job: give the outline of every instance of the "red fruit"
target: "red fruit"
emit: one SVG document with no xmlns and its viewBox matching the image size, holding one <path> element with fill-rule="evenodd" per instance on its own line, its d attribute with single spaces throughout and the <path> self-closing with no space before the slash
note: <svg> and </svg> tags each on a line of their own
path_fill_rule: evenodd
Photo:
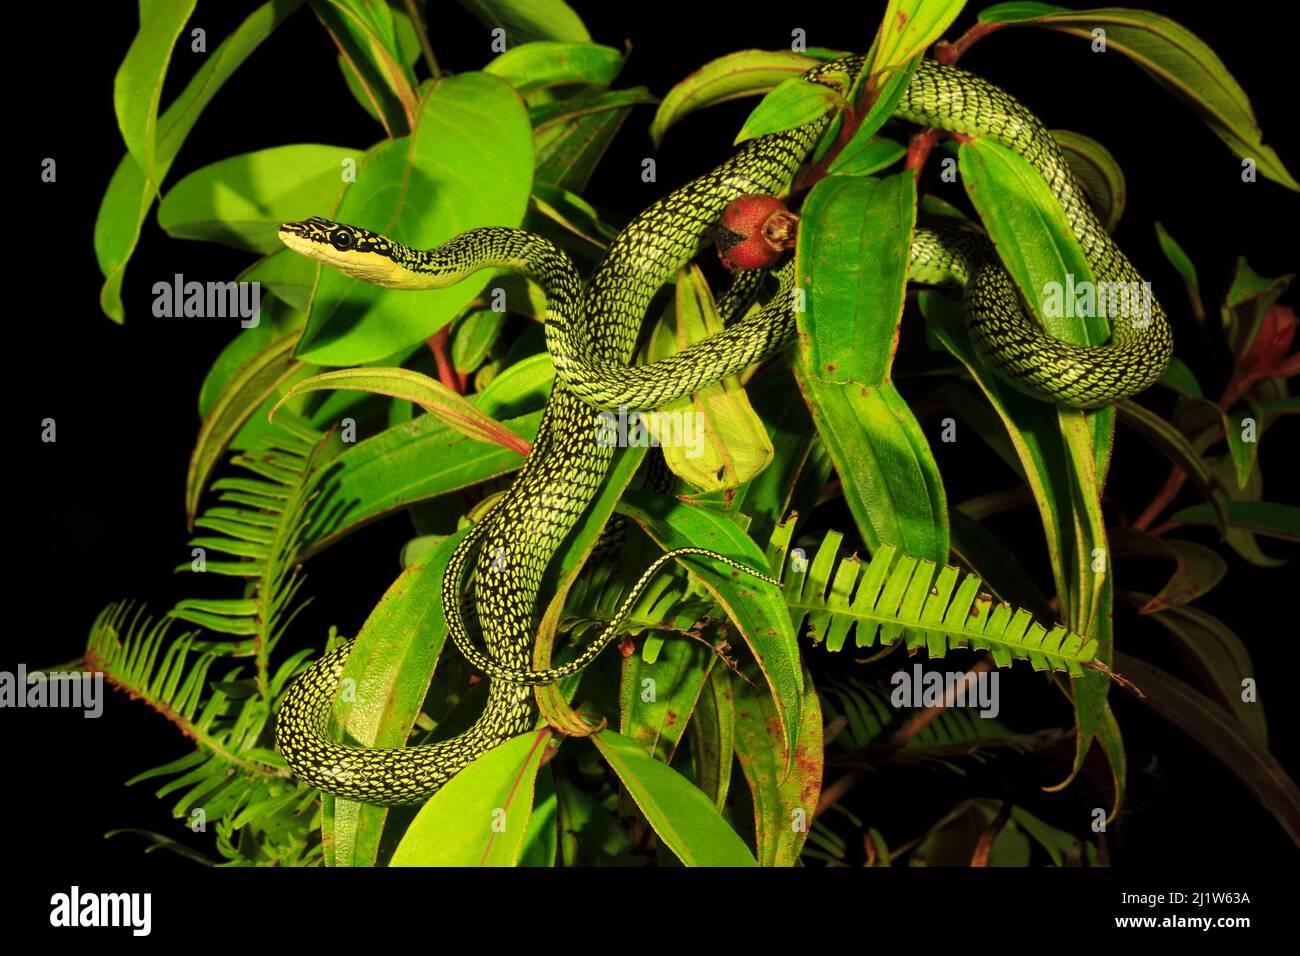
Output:
<svg viewBox="0 0 1300 956">
<path fill-rule="evenodd" d="M 716 243 L 722 263 L 731 271 L 771 267 L 777 262 L 783 252 L 794 247 L 797 235 L 798 216 L 788 210 L 781 200 L 769 195 L 746 195 L 733 200 L 723 211 L 717 230 Z"/>
</svg>

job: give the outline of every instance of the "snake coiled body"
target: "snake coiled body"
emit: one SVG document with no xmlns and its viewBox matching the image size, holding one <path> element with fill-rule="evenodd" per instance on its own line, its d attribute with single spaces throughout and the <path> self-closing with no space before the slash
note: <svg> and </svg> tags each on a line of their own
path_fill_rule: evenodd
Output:
<svg viewBox="0 0 1300 956">
<path fill-rule="evenodd" d="M 503 499 L 461 541 L 444 572 L 442 599 L 454 643 L 492 681 L 483 715 L 469 731 L 448 741 L 411 748 L 369 749 L 340 744 L 329 733 L 328 722 L 349 646 L 332 651 L 300 676 L 287 694 L 277 717 L 276 743 L 294 774 L 314 787 L 362 801 L 390 804 L 423 800 L 480 754 L 532 725 L 529 684 L 550 682 L 583 667 L 617 634 L 618 618 L 572 663 L 540 673 L 529 670 L 540 585 L 547 565 L 598 492 L 615 450 L 599 440 L 601 408 L 655 409 L 770 355 L 786 346 L 794 330 L 792 266 L 779 270 L 780 289 L 767 304 L 703 343 L 649 366 L 629 367 L 645 310 L 664 281 L 695 255 L 727 205 L 742 195 L 784 191 L 830 121 L 824 118 L 798 128 L 748 141 L 728 161 L 650 206 L 615 237 L 584 292 L 569 257 L 543 239 L 512 229 L 476 229 L 430 251 L 416 251 L 364 230 L 317 219 L 285 225 L 280 234 L 288 246 L 375 284 L 413 289 L 445 287 L 484 267 L 514 268 L 540 284 L 547 295 L 546 338 L 558 374 L 531 452 Z M 920 229 L 913 239 L 910 276 L 920 281 L 962 283 L 972 340 L 985 363 L 1018 387 L 1049 401 L 1084 407 L 1107 404 L 1145 388 L 1161 375 L 1172 348 L 1168 324 L 1157 303 L 1146 323 L 1117 322 L 1108 345 L 1088 349 L 1052 339 L 1022 312 L 1015 288 L 985 241 L 961 231 Z M 968 135 L 993 137 L 1036 165 L 1058 199 L 1099 281 L 1141 281 L 1090 209 L 1055 143 L 1032 114 L 1004 92 L 963 71 L 922 61 L 896 112 L 903 119 Z M 473 568 L 475 609 L 486 653 L 474 646 L 460 613 L 461 592 Z M 856 76 L 864 61 L 856 56 L 818 66 L 805 76 L 815 82 L 832 72 Z M 643 577 L 636 590 L 674 553 L 663 556 Z M 719 558 L 734 567 L 756 573 L 731 559 Z"/>
</svg>

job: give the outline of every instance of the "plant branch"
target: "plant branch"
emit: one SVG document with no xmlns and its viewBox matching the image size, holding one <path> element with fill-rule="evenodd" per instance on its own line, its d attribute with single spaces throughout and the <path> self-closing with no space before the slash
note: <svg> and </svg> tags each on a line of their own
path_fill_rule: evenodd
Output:
<svg viewBox="0 0 1300 956">
<path fill-rule="evenodd" d="M 451 329 L 448 324 L 428 338 L 427 343 L 435 359 L 440 380 L 442 384 L 459 394 L 464 394 L 468 383 L 468 375 L 457 371 L 451 359 L 448 347 Z"/>
</svg>

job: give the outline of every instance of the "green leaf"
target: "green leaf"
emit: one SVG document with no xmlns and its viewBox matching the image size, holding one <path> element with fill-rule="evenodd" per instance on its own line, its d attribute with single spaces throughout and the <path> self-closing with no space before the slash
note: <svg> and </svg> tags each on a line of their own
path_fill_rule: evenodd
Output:
<svg viewBox="0 0 1300 956">
<path fill-rule="evenodd" d="M 795 866 L 812 822 L 822 788 L 823 762 L 823 718 L 819 699 L 810 674 L 805 670 L 801 721 L 793 771 L 786 777 L 778 757 L 781 747 L 778 716 L 764 687 L 756 689 L 740 681 L 735 682 L 735 752 L 744 773 L 753 798 L 758 861 L 764 866 Z"/>
<path fill-rule="evenodd" d="M 647 90 L 635 97 L 628 97 L 620 90 L 599 101 L 608 105 L 606 109 L 590 109 L 597 100 L 587 100 L 585 106 L 577 106 L 565 121 L 552 123 L 535 132 L 536 165 L 534 175 L 535 185 L 546 184 L 580 193 L 584 191 L 597 164 L 636 103 L 654 101 Z M 562 102 L 573 104 L 573 98 Z"/>
<path fill-rule="evenodd" d="M 564 43 L 552 41 L 536 41 L 508 48 L 484 67 L 484 72 L 504 78 L 522 94 L 560 85 L 574 84 L 608 86 L 617 76 L 624 62 L 624 55 L 615 48 L 589 43 Z"/>
<path fill-rule="evenodd" d="M 697 701 L 694 715 L 688 726 L 691 732 L 691 753 L 696 784 L 709 796 L 720 811 L 725 807 L 729 790 L 734 754 L 735 722 L 733 685 L 729 669 L 714 666 L 711 670 Z M 805 683 L 805 689 L 811 687 L 811 683 Z"/>
<path fill-rule="evenodd" d="M 320 550 L 361 525 L 390 512 L 509 473 L 523 464 L 520 455 L 500 446 L 475 442 L 432 416 L 423 416 L 391 427 L 350 447 L 315 471 L 312 488 L 316 501 L 305 535 L 309 554 Z M 535 435 L 555 373 L 548 355 L 544 353 L 517 363 L 498 376 L 484 392 L 472 398 L 475 406 L 530 442 Z"/>
<path fill-rule="evenodd" d="M 282 248 L 276 252 L 259 259 L 237 276 L 237 282 L 258 282 L 261 288 L 268 290 L 279 299 L 301 313 L 300 322 L 304 323 L 317 273 L 317 267 L 315 262 L 287 248 Z"/>
<path fill-rule="evenodd" d="M 1201 299 L 1198 276 L 1194 265 L 1186 253 L 1167 231 L 1161 222 L 1155 221 L 1155 229 L 1158 242 L 1166 258 L 1179 274 L 1183 280 L 1194 316 L 1198 322 L 1204 322 L 1205 316 L 1204 306 Z"/>
<path fill-rule="evenodd" d="M 841 155 L 855 156 L 866 150 L 868 144 L 883 125 L 889 121 L 912 80 L 922 55 L 917 54 L 909 60 L 879 71 L 870 65 L 858 76 L 849 100 L 860 110 L 865 101 L 870 103 L 866 113 L 861 119 L 849 143 L 843 148 Z M 829 169 L 836 173 L 848 173 L 852 160 L 841 162 L 837 156 Z"/>
<path fill-rule="evenodd" d="M 537 775 L 533 810 L 518 863 L 519 867 L 555 867 L 559 840 L 558 823 L 559 807 L 554 777 L 549 769 L 544 766 Z"/>
<path fill-rule="evenodd" d="M 1068 609 L 1071 603 L 1067 580 L 1075 577 L 1073 540 L 1074 530 L 1068 468 L 1060 435 L 1060 420 L 1052 408 L 1017 391 L 987 370 L 977 357 L 967 335 L 965 318 L 961 306 L 946 296 L 935 292 L 923 292 L 919 300 L 922 313 L 945 347 L 968 369 L 995 411 L 1037 505 L 1044 530 L 1058 598 L 1062 609 Z M 964 404 L 951 407 L 969 418 L 970 410 Z"/>
<path fill-rule="evenodd" d="M 1252 733 L 1229 713 L 1180 680 L 1137 658 L 1119 652 L 1116 656 L 1116 667 L 1141 690 L 1141 700 L 1223 763 L 1275 817 L 1292 840 L 1300 844 L 1300 791 L 1285 770 Z"/>
<path fill-rule="evenodd" d="M 796 636 L 777 587 L 702 557 L 689 556 L 677 559 L 696 575 L 715 599 L 719 601 L 752 650 L 775 699 L 785 733 L 786 766 L 793 758 L 799 722 L 802 685 Z M 664 551 L 687 546 L 713 550 L 762 572 L 769 566 L 761 550 L 734 522 L 712 511 L 639 490 L 628 490 L 616 510 L 636 520 Z"/>
<path fill-rule="evenodd" d="M 205 107 L 233 73 L 274 29 L 301 5 L 302 0 L 267 3 L 257 9 L 206 58 L 190 81 L 157 121 L 157 142 L 154 181 L 149 181 L 141 164 L 129 153 L 120 161 L 101 202 L 94 229 L 94 244 L 98 263 L 105 280 L 100 293 L 100 304 L 104 313 L 119 324 L 125 319 L 120 294 L 124 271 L 137 243 L 141 227 L 161 184 L 185 139 Z"/>
<path fill-rule="evenodd" d="M 175 238 L 207 240 L 266 254 L 285 250 L 277 235 L 281 223 L 306 218 L 334 206 L 343 187 L 344 161 L 360 162 L 364 153 L 346 148 L 313 144 L 294 144 L 238 155 L 201 168 L 174 185 L 163 198 L 158 211 L 159 225 Z"/>
<path fill-rule="evenodd" d="M 617 865 L 626 861 L 624 854 L 633 845 L 630 837 L 611 812 L 561 775 L 557 775 L 555 779 L 560 833 L 558 850 L 559 862 L 564 866 Z"/>
<path fill-rule="evenodd" d="M 959 148 L 959 170 L 966 191 L 989 232 L 1000 257 L 1031 310 L 1051 336 L 1070 343 L 1094 345 L 1104 343 L 1109 335 L 1104 321 L 1065 314 L 1074 310 L 1052 308 L 1045 289 L 1065 287 L 1071 275 L 1076 286 L 1095 281 L 1089 263 L 1072 231 L 1058 200 L 1035 167 L 1013 150 L 985 138 L 963 142 Z"/>
<path fill-rule="evenodd" d="M 1271 278 L 1261 276 L 1254 272 L 1243 257 L 1238 257 L 1231 285 L 1221 309 L 1221 319 L 1232 353 L 1239 358 L 1251 350 L 1258 335 L 1266 314 L 1276 301 L 1289 287 L 1295 274 L 1286 274 Z"/>
<path fill-rule="evenodd" d="M 1242 724 L 1262 742 L 1267 742 L 1267 727 L 1262 704 L 1256 700 L 1248 702 L 1243 699 L 1246 680 L 1257 680 L 1257 671 L 1244 644 L 1239 637 L 1220 620 L 1197 608 L 1182 605 L 1154 613 L 1150 616 L 1169 630 L 1180 646 L 1180 650 L 1219 701 L 1240 720 Z M 1140 601 L 1147 596 L 1134 594 L 1135 598 Z"/>
<path fill-rule="evenodd" d="M 890 0 L 875 40 L 869 72 L 875 73 L 902 65 L 941 38 L 944 32 L 958 16 L 965 5 L 965 0 Z"/>
<path fill-rule="evenodd" d="M 838 175 L 860 177 L 869 175 L 894 164 L 907 155 L 907 148 L 900 143 L 872 135 L 865 137 L 857 136 L 834 158 L 827 171 L 832 175 Z"/>
<path fill-rule="evenodd" d="M 464 435 L 477 441 L 496 444 L 524 456 L 528 455 L 529 444 L 515 433 L 478 409 L 464 397 L 435 379 L 409 369 L 389 367 L 370 367 L 338 370 L 313 375 L 289 388 L 277 404 L 276 408 L 298 395 L 315 391 L 339 389 L 355 389 L 412 402 Z"/>
<path fill-rule="evenodd" d="M 922 312 L 942 342 L 966 366 L 1002 420 L 1040 512 L 1062 617 L 1096 641 L 1096 658 L 1108 665 L 1111 652 L 1111 574 L 1094 574 L 1091 569 L 1096 548 L 1107 549 L 1101 518 L 1099 497 L 1109 455 L 1112 412 L 1084 414 L 1076 410 L 1056 409 L 1021 394 L 988 372 L 973 353 L 961 308 L 948 297 L 924 292 L 920 300 Z M 1121 804 L 1125 784 L 1126 764 L 1118 727 L 1108 702 L 1109 682 L 1101 673 L 1086 673 L 1072 683 L 1076 717 L 1076 757 L 1070 776 L 1055 789 L 1068 785 L 1080 768 L 1094 739 L 1101 743 L 1111 766 L 1115 787 L 1115 808 Z"/>
<path fill-rule="evenodd" d="M 1239 500 L 1226 502 L 1226 523 L 1231 527 L 1285 540 L 1300 542 L 1300 507 L 1272 502 Z M 1218 525 L 1218 516 L 1209 504 L 1200 504 L 1182 510 L 1174 514 L 1170 520 L 1175 525 Z"/>
<path fill-rule="evenodd" d="M 807 309 L 796 313 L 801 355 L 795 371 L 820 435 L 843 483 L 845 496 L 863 538 L 873 550 L 883 541 L 895 542 L 912 554 L 945 561 L 948 549 L 947 508 L 942 482 L 927 440 L 912 411 L 889 379 L 898 326 L 903 310 L 909 247 L 916 210 L 914 177 L 906 171 L 879 181 L 847 177 L 828 177 L 817 184 L 806 201 L 798 239 L 796 265 L 798 286 L 807 290 Z"/>
<path fill-rule="evenodd" d="M 285 383 L 302 369 L 303 365 L 292 358 L 292 352 L 298 333 L 294 331 L 272 341 L 248 358 L 230 378 L 221 393 L 214 398 L 201 426 L 190 460 L 186 478 L 185 501 L 187 521 L 192 526 L 202 492 L 215 465 L 245 421 Z"/>
<path fill-rule="evenodd" d="M 1087 193 L 1092 207 L 1108 232 L 1113 233 L 1121 218 L 1126 204 L 1126 182 L 1121 168 L 1111 153 L 1099 142 L 1082 134 L 1063 130 L 1051 130 L 1050 134 L 1062 149 L 1068 165 Z"/>
<path fill-rule="evenodd" d="M 843 92 L 819 82 L 815 83 L 798 77 L 791 77 L 784 80 L 769 92 L 749 116 L 734 141 L 736 145 L 754 138 L 799 127 L 812 122 L 844 104 Z"/>
<path fill-rule="evenodd" d="M 756 862 L 740 838 L 725 821 L 712 802 L 702 791 L 668 766 L 648 756 L 639 744 L 605 728 L 591 738 L 606 761 L 616 773 L 663 843 L 687 866 L 755 866 Z"/>
<path fill-rule="evenodd" d="M 206 416 L 215 402 L 244 365 L 273 343 L 299 329 L 305 317 L 301 312 L 281 307 L 279 303 L 272 302 L 269 307 L 262 306 L 259 323 L 241 329 L 225 347 L 211 366 L 200 389 L 197 412 L 201 418 Z"/>
<path fill-rule="evenodd" d="M 902 314 L 911 233 L 915 223 L 915 183 L 912 174 L 903 172 L 879 181 L 850 177 L 829 177 L 816 184 L 805 203 L 800 224 L 797 251 L 797 282 L 807 293 L 807 309 L 798 316 L 809 368 L 820 382 L 877 386 L 889 381 L 896 333 Z"/>
<path fill-rule="evenodd" d="M 1203 398 L 1203 391 L 1194 374 L 1184 361 L 1175 356 L 1173 356 L 1159 382 L 1184 397 L 1199 399 Z"/>
<path fill-rule="evenodd" d="M 453 329 L 451 354 L 453 367 L 462 374 L 472 373 L 486 362 L 503 329 L 502 315 L 490 309 L 472 309 L 458 318 Z"/>
<path fill-rule="evenodd" d="M 403 135 L 413 128 L 418 108 L 413 73 L 407 65 L 397 35 L 393 12 L 386 3 L 370 3 L 359 0 L 314 0 L 312 7 L 339 49 L 340 64 L 351 88 L 368 111 L 380 121 L 389 137 Z"/>
<path fill-rule="evenodd" d="M 438 544 L 409 565 L 395 580 L 366 619 L 351 649 L 341 678 L 355 680 L 353 703 L 337 703 L 335 731 L 351 744 L 372 748 L 405 746 L 419 714 L 448 632 L 441 599 L 441 583 L 449 558 L 469 529 L 439 540 Z M 388 808 L 327 796 L 333 804 L 331 833 L 336 866 L 375 866 Z"/>
<path fill-rule="evenodd" d="M 316 553 L 364 524 L 415 503 L 475 485 L 520 468 L 523 461 L 517 453 L 494 444 L 476 442 L 432 416 L 423 416 L 394 426 L 347 449 L 317 470 L 313 487 L 319 498 L 305 536 L 308 554 Z M 528 442 L 534 438 L 542 413 L 535 411 L 501 421 Z"/>
<path fill-rule="evenodd" d="M 564 0 L 457 0 L 488 27 L 504 28 L 507 45 L 511 47 L 538 40 L 550 40 L 574 43 L 589 43 L 592 39 L 580 18 Z"/>
<path fill-rule="evenodd" d="M 650 130 L 654 145 L 658 146 L 668 128 L 690 113 L 708 106 L 734 99 L 766 93 L 785 80 L 796 77 L 816 65 L 817 60 L 811 57 L 786 51 L 745 50 L 727 55 L 711 61 L 674 86 L 659 105 Z"/>
<path fill-rule="evenodd" d="M 706 386 L 687 397 L 663 406 L 646 418 L 645 424 L 660 446 L 669 469 L 697 489 L 707 492 L 734 489 L 756 476 L 770 464 L 775 453 L 763 423 L 754 410 L 737 374 Z M 646 353 L 646 361 L 654 362 L 703 341 L 724 330 L 704 274 L 696 265 L 688 265 L 677 277 L 674 306 L 653 329 Z"/>
<path fill-rule="evenodd" d="M 483 226 L 515 226 L 522 220 L 531 184 L 532 146 L 527 120 L 517 94 L 505 81 L 478 72 L 448 78 L 430 87 L 422 99 L 411 136 L 384 142 L 369 153 L 331 218 L 378 229 L 414 248 L 431 248 L 464 231 Z M 355 365 L 379 359 L 420 342 L 451 320 L 478 290 L 465 285 L 413 294 L 401 289 L 384 289 L 322 266 L 313 294 L 307 323 L 297 356 L 320 365 Z"/>
<path fill-rule="evenodd" d="M 545 728 L 509 739 L 478 758 L 434 794 L 414 818 L 393 855 L 391 866 L 514 866 L 519 862 L 530 823 L 537 773 L 552 738 L 552 730 Z"/>
<path fill-rule="evenodd" d="M 652 663 L 646 659 L 646 648 L 624 659 L 620 684 L 620 733 L 641 745 L 649 755 L 667 764 L 671 762 L 694 711 L 703 687 L 717 660 L 711 647 L 692 639 L 668 638 Z M 652 694 L 645 694 L 647 686 L 654 689 Z"/>
<path fill-rule="evenodd" d="M 1189 105 L 1239 157 L 1255 159 L 1261 174 L 1293 190 L 1300 191 L 1300 187 L 1272 149 L 1263 144 L 1261 131 L 1247 96 L 1220 59 L 1206 43 L 1173 20 L 1150 11 L 1120 7 L 1074 10 L 1042 3 L 1011 2 L 988 7 L 979 13 L 980 22 L 1046 27 L 1093 41 L 1096 28 L 1104 29 L 1107 49 L 1122 53 L 1132 59 L 1159 84 Z"/>
<path fill-rule="evenodd" d="M 158 112 L 163 84 L 177 40 L 196 5 L 195 0 L 141 0 L 139 7 L 139 29 L 114 79 L 114 105 L 119 127 L 130 154 L 143 171 L 153 190 L 157 190 L 165 172 L 158 160 Z"/>
<path fill-rule="evenodd" d="M 603 252 L 618 231 L 600 221 L 597 210 L 580 197 L 548 184 L 538 183 L 533 187 L 532 206 L 536 211 L 564 229 Z"/>
<path fill-rule="evenodd" d="M 1139 608 L 1139 614 L 1150 614 L 1187 603 L 1207 593 L 1219 583 L 1227 572 L 1226 562 L 1217 552 L 1193 542 L 1167 538 L 1159 538 L 1135 529 L 1119 529 L 1111 533 L 1111 539 L 1116 555 L 1137 555 L 1162 558 L 1174 561 L 1177 567 L 1160 592 Z"/>
<path fill-rule="evenodd" d="M 1257 460 L 1262 423 L 1254 419 L 1247 409 L 1239 406 L 1229 412 L 1224 413 L 1225 434 L 1230 455 L 1234 464 L 1238 490 L 1245 490 L 1248 486 Z M 1245 438 L 1248 419 L 1253 436 L 1250 441 Z"/>
</svg>

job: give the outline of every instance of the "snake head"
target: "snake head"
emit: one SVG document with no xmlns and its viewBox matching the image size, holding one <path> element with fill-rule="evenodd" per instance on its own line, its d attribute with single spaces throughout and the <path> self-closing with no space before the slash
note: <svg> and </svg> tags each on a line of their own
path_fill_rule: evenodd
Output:
<svg viewBox="0 0 1300 956">
<path fill-rule="evenodd" d="M 402 271 L 393 258 L 394 246 L 388 239 L 362 228 L 336 222 L 320 217 L 312 217 L 308 219 L 281 224 L 278 234 L 280 239 L 287 247 L 359 280 L 385 287 L 398 285 L 404 281 Z"/>
</svg>

